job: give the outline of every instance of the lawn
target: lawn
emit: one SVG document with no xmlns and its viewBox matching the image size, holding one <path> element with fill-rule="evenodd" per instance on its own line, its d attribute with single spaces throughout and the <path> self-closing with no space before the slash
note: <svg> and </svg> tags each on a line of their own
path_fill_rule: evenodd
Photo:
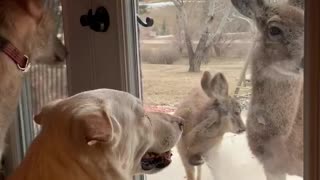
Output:
<svg viewBox="0 0 320 180">
<path fill-rule="evenodd" d="M 244 64 L 244 61 L 241 59 L 214 59 L 210 61 L 207 65 L 202 65 L 202 72 L 198 73 L 191 73 L 187 72 L 188 68 L 187 62 L 186 58 L 172 65 L 146 64 L 142 64 L 143 81 L 144 97 L 144 101 L 147 106 L 166 106 L 175 107 L 188 93 L 194 86 L 200 85 L 200 81 L 203 71 L 207 70 L 214 74 L 218 72 L 222 72 L 226 77 L 229 84 L 229 93 L 233 94 L 236 87 L 237 82 L 239 81 L 239 77 Z"/>
</svg>

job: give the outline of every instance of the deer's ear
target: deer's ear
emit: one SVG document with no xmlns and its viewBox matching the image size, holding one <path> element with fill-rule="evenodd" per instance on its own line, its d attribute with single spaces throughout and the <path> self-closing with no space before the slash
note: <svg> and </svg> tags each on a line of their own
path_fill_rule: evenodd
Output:
<svg viewBox="0 0 320 180">
<path fill-rule="evenodd" d="M 249 18 L 253 19 L 262 14 L 264 9 L 266 6 L 264 0 L 231 0 L 232 3 L 235 8 L 243 15 Z"/>
<path fill-rule="evenodd" d="M 23 9 L 27 12 L 33 17 L 37 19 L 41 18 L 44 12 L 44 0 L 16 0 L 18 4 L 19 5 L 20 5 L 22 9 Z"/>
<path fill-rule="evenodd" d="M 216 95 L 218 95 L 226 97 L 228 96 L 228 85 L 227 81 L 225 77 L 222 73 L 217 73 L 213 78 L 211 81 L 210 85 L 212 92 Z"/>
<path fill-rule="evenodd" d="M 212 97 L 212 93 L 209 83 L 210 85 L 210 81 L 212 78 L 212 76 L 210 72 L 206 71 L 203 74 L 201 81 L 201 86 L 203 90 L 207 95 L 208 97 Z"/>
</svg>

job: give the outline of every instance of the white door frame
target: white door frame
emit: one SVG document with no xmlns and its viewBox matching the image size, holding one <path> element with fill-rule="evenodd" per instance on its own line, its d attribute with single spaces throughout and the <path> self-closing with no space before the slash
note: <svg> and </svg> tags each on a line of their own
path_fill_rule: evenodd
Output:
<svg viewBox="0 0 320 180">
<path fill-rule="evenodd" d="M 100 88 L 108 88 L 127 91 L 141 98 L 140 77 L 140 65 L 138 60 L 137 35 L 135 4 L 135 0 L 62 0 L 64 23 L 65 41 L 69 54 L 67 62 L 68 82 L 68 86 L 70 95 L 86 90 Z M 107 32 L 94 32 L 88 27 L 82 27 L 80 23 L 80 17 L 88 12 L 91 7 L 94 12 L 98 6 L 103 6 L 108 10 L 110 17 L 110 26 Z"/>
<path fill-rule="evenodd" d="M 142 99 L 141 76 L 141 68 L 139 59 L 138 40 L 137 31 L 136 4 L 136 0 L 62 0 L 64 25 L 65 41 L 69 54 L 67 62 L 68 84 L 68 91 L 70 95 L 86 90 L 101 88 L 108 88 L 126 91 Z M 80 26 L 80 17 L 88 12 L 91 7 L 94 13 L 98 6 L 103 6 L 108 10 L 110 17 L 110 26 L 107 32 L 95 32 L 88 28 Z M 146 179 L 144 176 L 137 176 L 133 179 L 140 180 Z"/>
</svg>

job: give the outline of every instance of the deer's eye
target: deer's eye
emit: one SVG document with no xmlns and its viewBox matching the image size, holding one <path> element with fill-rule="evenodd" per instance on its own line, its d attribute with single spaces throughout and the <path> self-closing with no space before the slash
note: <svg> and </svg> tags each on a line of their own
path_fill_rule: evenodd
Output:
<svg viewBox="0 0 320 180">
<path fill-rule="evenodd" d="M 235 111 L 234 114 L 238 116 L 240 115 L 240 111 Z"/>
<path fill-rule="evenodd" d="M 270 28 L 269 31 L 270 35 L 273 36 L 277 36 L 282 34 L 282 30 L 279 28 L 274 26 Z"/>
<path fill-rule="evenodd" d="M 239 107 L 234 109 L 234 115 L 239 116 L 241 115 L 241 107 L 239 105 Z"/>
<path fill-rule="evenodd" d="M 281 39 L 283 36 L 283 31 L 279 26 L 275 25 L 273 25 L 271 24 L 268 29 L 268 35 L 269 39 L 273 41 L 277 41 Z"/>
<path fill-rule="evenodd" d="M 213 101 L 212 106 L 216 108 L 220 106 L 220 103 L 217 99 Z"/>
</svg>

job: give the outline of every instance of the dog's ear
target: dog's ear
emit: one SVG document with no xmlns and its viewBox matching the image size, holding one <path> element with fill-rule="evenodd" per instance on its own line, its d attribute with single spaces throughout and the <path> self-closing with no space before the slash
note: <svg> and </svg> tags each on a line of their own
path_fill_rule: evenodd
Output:
<svg viewBox="0 0 320 180">
<path fill-rule="evenodd" d="M 19 5 L 27 12 L 32 16 L 37 19 L 41 18 L 44 12 L 44 0 L 16 0 L 18 4 Z"/>
<path fill-rule="evenodd" d="M 34 120 L 36 124 L 41 125 L 42 123 L 42 122 L 41 118 L 42 120 L 41 116 L 42 118 L 41 112 L 39 113 L 34 116 Z"/>
<path fill-rule="evenodd" d="M 47 115 L 49 111 L 53 108 L 60 102 L 64 99 L 57 99 L 55 100 L 54 100 L 45 105 L 41 110 L 41 112 L 35 115 L 34 118 L 35 123 L 37 123 L 39 125 L 43 125 L 44 121 L 44 118 L 43 118 L 46 113 Z"/>
<path fill-rule="evenodd" d="M 81 134 L 82 132 L 86 142 L 89 146 L 92 146 L 99 143 L 107 143 L 111 141 L 112 139 L 113 133 L 113 129 L 111 117 L 110 117 L 104 112 L 102 112 L 102 115 L 98 115 L 94 114 L 87 115 L 81 118 L 80 120 Z"/>
</svg>

